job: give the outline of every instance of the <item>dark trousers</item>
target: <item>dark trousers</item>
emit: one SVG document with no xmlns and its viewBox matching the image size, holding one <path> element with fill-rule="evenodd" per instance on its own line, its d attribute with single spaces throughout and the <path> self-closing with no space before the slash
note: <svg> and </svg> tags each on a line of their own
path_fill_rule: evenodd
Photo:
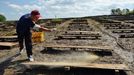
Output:
<svg viewBox="0 0 134 75">
<path fill-rule="evenodd" d="M 24 47 L 24 42 L 25 40 L 25 44 L 27 55 L 29 58 L 31 54 L 32 56 L 32 37 L 31 36 L 33 35 L 29 34 L 22 34 L 18 33 L 17 36 L 18 34 L 18 38 L 20 50 L 22 50 Z"/>
</svg>

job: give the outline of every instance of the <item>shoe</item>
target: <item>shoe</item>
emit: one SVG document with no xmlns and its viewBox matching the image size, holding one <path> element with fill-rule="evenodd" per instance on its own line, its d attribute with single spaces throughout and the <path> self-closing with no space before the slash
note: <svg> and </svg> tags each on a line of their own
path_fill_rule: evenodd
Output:
<svg viewBox="0 0 134 75">
<path fill-rule="evenodd" d="M 29 61 L 34 61 L 33 56 L 31 54 L 29 58 L 28 57 Z"/>
</svg>

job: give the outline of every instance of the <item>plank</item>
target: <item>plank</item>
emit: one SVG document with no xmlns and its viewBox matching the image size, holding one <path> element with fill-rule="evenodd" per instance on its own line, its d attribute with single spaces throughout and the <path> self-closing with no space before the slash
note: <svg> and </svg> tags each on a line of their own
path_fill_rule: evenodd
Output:
<svg viewBox="0 0 134 75">
<path fill-rule="evenodd" d="M 65 40 L 63 39 L 70 40 L 101 40 L 101 38 L 99 37 L 56 37 L 55 40 Z"/>
<path fill-rule="evenodd" d="M 77 67 L 84 68 L 89 68 L 102 69 L 106 69 L 119 70 L 131 70 L 124 64 L 103 64 L 89 63 L 77 63 L 79 62 L 76 63 L 72 62 L 74 63 L 70 62 L 24 62 L 20 64 L 31 66 L 50 66 L 63 67 L 75 67 L 79 68 Z"/>
<path fill-rule="evenodd" d="M 43 47 L 50 48 L 80 48 L 93 49 L 101 49 L 110 50 L 114 50 L 110 47 L 112 46 L 67 46 L 63 45 L 65 46 L 61 45 L 48 45 Z"/>
<path fill-rule="evenodd" d="M 61 32 L 70 33 L 87 33 L 96 34 L 101 32 L 89 31 L 63 31 Z"/>
<path fill-rule="evenodd" d="M 17 36 L 0 36 L 0 42 L 17 42 L 18 40 Z"/>
<path fill-rule="evenodd" d="M 74 33 L 64 33 L 61 35 L 99 35 L 99 33 L 81 33 L 83 32 L 77 33 L 78 32 Z"/>
<path fill-rule="evenodd" d="M 123 35 L 119 35 L 119 38 L 134 38 L 134 34 L 123 34 L 125 35 L 121 34 Z"/>
<path fill-rule="evenodd" d="M 83 23 L 85 22 L 72 22 L 74 23 L 69 23 L 69 25 L 75 25 L 73 24 L 81 25 L 79 24 L 83 25 L 81 24 L 85 25 L 89 25 L 88 24 L 87 22 Z"/>
<path fill-rule="evenodd" d="M 0 38 L 17 38 L 17 36 L 0 36 Z"/>
<path fill-rule="evenodd" d="M 80 31 L 92 31 L 93 29 L 94 28 L 90 28 L 84 27 L 85 28 L 80 28 L 76 27 L 78 28 L 74 27 L 76 28 L 67 28 L 67 30 L 71 31 L 75 30 Z"/>
<path fill-rule="evenodd" d="M 126 25 L 117 25 L 113 24 L 115 25 L 104 25 L 104 27 L 121 27 L 132 28 L 134 26 Z"/>
<path fill-rule="evenodd" d="M 9 46 L 10 47 L 18 45 L 18 43 L 14 42 L 0 42 L 0 46 Z"/>
<path fill-rule="evenodd" d="M 116 33 L 134 33 L 134 30 L 114 30 L 111 32 Z"/>
<path fill-rule="evenodd" d="M 65 40 L 63 39 L 70 40 L 101 40 L 101 38 L 97 37 L 57 37 L 59 38 L 55 38 L 55 40 Z"/>
<path fill-rule="evenodd" d="M 119 25 L 122 23 L 120 22 L 113 22 L 111 23 L 102 23 L 105 25 L 116 25 L 114 24 Z"/>
<path fill-rule="evenodd" d="M 100 33 L 101 32 L 91 31 L 60 31 L 58 32 L 63 32 L 62 36 L 63 35 L 81 35 L 79 34 L 84 35 L 99 35 Z"/>
<path fill-rule="evenodd" d="M 132 30 L 133 32 L 134 29 L 132 28 L 130 29 L 109 29 L 112 30 L 121 30 L 126 31 L 124 30 L 128 31 L 126 30 Z"/>
<path fill-rule="evenodd" d="M 92 35 L 88 34 L 84 35 L 83 34 L 77 35 L 73 35 L 70 34 L 66 35 L 58 35 L 58 37 L 101 37 L 101 36 L 96 34 L 94 35 L 90 34 Z"/>
<path fill-rule="evenodd" d="M 130 27 L 106 27 L 106 29 L 133 29 Z"/>
</svg>

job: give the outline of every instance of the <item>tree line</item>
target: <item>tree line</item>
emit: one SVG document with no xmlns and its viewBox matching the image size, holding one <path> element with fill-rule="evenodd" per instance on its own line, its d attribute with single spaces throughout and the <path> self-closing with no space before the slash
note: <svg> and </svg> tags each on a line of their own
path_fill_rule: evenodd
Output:
<svg viewBox="0 0 134 75">
<path fill-rule="evenodd" d="M 122 10 L 119 8 L 115 8 L 117 9 L 111 9 L 111 15 L 134 15 L 134 9 L 132 10 L 125 8 L 127 9 L 122 9 Z"/>
</svg>

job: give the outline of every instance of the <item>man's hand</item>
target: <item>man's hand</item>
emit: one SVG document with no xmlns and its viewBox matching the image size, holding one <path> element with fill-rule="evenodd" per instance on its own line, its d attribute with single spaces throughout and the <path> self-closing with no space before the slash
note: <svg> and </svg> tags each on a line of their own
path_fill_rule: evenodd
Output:
<svg viewBox="0 0 134 75">
<path fill-rule="evenodd" d="M 35 27 L 34 25 L 33 30 L 38 31 L 40 31 L 38 30 L 42 27 L 39 25 L 35 24 Z"/>
</svg>

